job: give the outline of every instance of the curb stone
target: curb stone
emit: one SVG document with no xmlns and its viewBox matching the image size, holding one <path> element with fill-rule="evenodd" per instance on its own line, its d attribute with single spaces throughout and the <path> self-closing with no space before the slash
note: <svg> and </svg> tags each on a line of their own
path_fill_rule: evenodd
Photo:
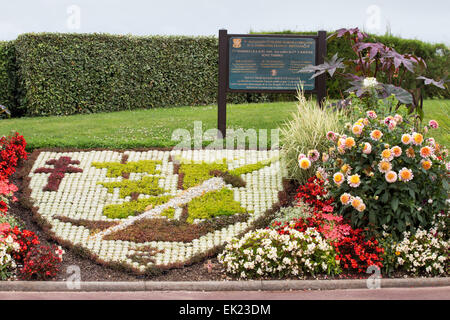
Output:
<svg viewBox="0 0 450 320">
<path fill-rule="evenodd" d="M 0 292 L 10 291 L 41 292 L 94 292 L 109 291 L 113 292 L 152 291 L 274 291 L 297 290 L 321 290 L 354 289 L 367 289 L 367 279 L 357 279 L 355 280 L 260 280 L 238 281 L 198 281 L 194 282 L 184 281 L 149 281 L 119 282 L 81 282 L 77 288 L 74 282 L 56 281 L 0 281 Z M 380 288 L 402 288 L 435 287 L 450 286 L 450 277 L 443 278 L 425 278 L 381 279 Z"/>
</svg>

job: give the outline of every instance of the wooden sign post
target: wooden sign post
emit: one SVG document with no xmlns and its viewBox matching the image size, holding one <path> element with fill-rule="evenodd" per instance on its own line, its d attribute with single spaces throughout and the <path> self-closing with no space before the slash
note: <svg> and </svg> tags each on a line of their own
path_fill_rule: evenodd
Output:
<svg viewBox="0 0 450 320">
<path fill-rule="evenodd" d="M 311 80 L 311 73 L 299 72 L 304 66 L 322 64 L 326 55 L 326 31 L 320 31 L 315 35 L 308 36 L 290 35 L 266 35 L 228 34 L 226 30 L 220 29 L 219 34 L 219 73 L 218 96 L 218 128 L 222 137 L 226 138 L 226 100 L 228 92 L 284 93 L 296 93 L 301 84 L 306 93 L 316 94 L 318 102 L 321 106 L 326 94 L 326 88 L 325 73 Z"/>
</svg>

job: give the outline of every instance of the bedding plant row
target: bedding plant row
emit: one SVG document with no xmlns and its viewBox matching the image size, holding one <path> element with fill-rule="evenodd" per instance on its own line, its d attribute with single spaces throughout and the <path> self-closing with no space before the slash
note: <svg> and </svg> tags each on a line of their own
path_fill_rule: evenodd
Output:
<svg viewBox="0 0 450 320">
<path fill-rule="evenodd" d="M 43 279 L 49 279 L 55 276 L 59 271 L 58 267 L 62 261 L 62 257 L 64 252 L 61 247 L 54 245 L 43 245 L 34 232 L 24 229 L 20 221 L 18 221 L 8 213 L 11 202 L 19 200 L 13 194 L 19 189 L 10 181 L 11 177 L 15 172 L 17 167 L 22 161 L 27 159 L 27 154 L 25 150 L 26 143 L 24 138 L 16 132 L 14 135 L 0 138 L 0 280 L 6 280 L 12 278 L 19 278 L 28 280 Z"/>
</svg>

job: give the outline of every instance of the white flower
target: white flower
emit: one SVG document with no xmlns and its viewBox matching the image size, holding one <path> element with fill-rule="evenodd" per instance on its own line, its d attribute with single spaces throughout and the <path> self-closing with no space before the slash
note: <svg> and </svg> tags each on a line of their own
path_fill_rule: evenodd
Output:
<svg viewBox="0 0 450 320">
<path fill-rule="evenodd" d="M 376 87 L 378 84 L 377 79 L 373 77 L 365 77 L 363 81 L 363 85 L 365 88 L 369 88 Z"/>
</svg>

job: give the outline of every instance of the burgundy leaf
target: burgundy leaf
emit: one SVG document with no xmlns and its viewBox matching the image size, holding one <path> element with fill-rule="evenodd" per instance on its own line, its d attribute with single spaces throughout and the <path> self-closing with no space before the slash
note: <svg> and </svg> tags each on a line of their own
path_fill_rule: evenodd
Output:
<svg viewBox="0 0 450 320">
<path fill-rule="evenodd" d="M 441 81 L 437 81 L 433 79 L 427 78 L 423 76 L 420 76 L 415 79 L 424 80 L 424 85 L 428 85 L 432 84 L 440 88 L 445 89 L 444 83 L 447 82 L 445 78 L 440 80 Z"/>
<path fill-rule="evenodd" d="M 304 72 L 309 73 L 314 72 L 310 79 L 312 79 L 326 72 L 327 72 L 332 76 L 334 75 L 335 71 L 339 68 L 345 68 L 345 66 L 342 61 L 344 60 L 342 58 L 338 58 L 337 54 L 336 54 L 329 60 L 327 60 L 322 64 L 316 66 L 310 65 L 312 66 L 307 66 L 301 69 L 300 72 Z"/>
<path fill-rule="evenodd" d="M 390 95 L 394 95 L 397 100 L 402 103 L 407 105 L 413 103 L 413 97 L 411 93 L 404 89 L 400 87 L 395 86 L 391 84 L 380 84 L 382 85 L 384 89 L 384 93 L 382 97 L 389 97 Z"/>
<path fill-rule="evenodd" d="M 384 44 L 380 43 L 368 43 L 358 42 L 360 43 L 356 43 L 353 47 L 359 52 L 364 51 L 362 50 L 368 49 L 369 51 L 369 58 L 372 59 L 379 53 L 380 55 L 386 52 L 386 47 Z"/>
<path fill-rule="evenodd" d="M 363 40 L 363 39 L 368 37 L 369 36 L 365 33 L 360 31 L 358 27 L 349 29 L 343 28 L 338 30 L 333 34 L 328 37 L 328 39 L 331 39 L 345 37 L 349 37 L 349 39 L 352 35 L 356 36 L 356 38 L 358 42 Z"/>
</svg>

